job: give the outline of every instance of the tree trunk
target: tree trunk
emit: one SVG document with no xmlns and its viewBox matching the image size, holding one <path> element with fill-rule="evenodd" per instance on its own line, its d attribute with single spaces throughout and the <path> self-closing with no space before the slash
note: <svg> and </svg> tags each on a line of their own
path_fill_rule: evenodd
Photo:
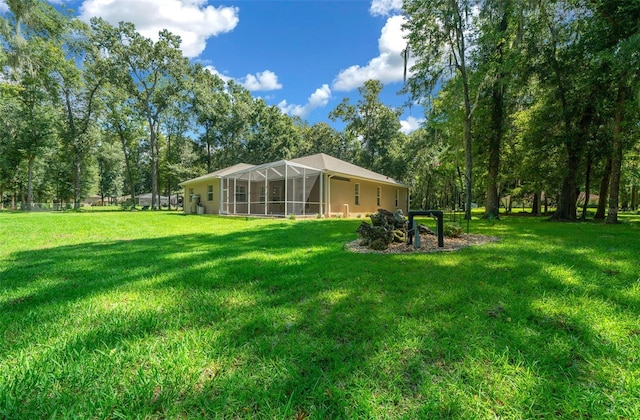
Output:
<svg viewBox="0 0 640 420">
<path fill-rule="evenodd" d="M 26 200 L 26 210 L 31 212 L 33 204 L 33 168 L 35 159 L 35 155 L 30 155 L 28 159 L 28 184 Z"/>
<path fill-rule="evenodd" d="M 150 133 L 149 140 L 151 168 L 151 210 L 156 210 L 158 203 L 158 190 L 159 192 L 158 177 L 159 169 L 158 165 L 157 140 L 156 135 L 157 115 L 155 119 L 149 110 L 147 110 L 147 116 L 149 129 Z"/>
<path fill-rule="evenodd" d="M 596 220 L 604 220 L 606 215 L 606 209 L 609 187 L 610 179 L 611 177 L 612 161 L 610 157 L 607 161 L 604 171 L 600 186 L 599 195 L 598 205 L 596 213 L 593 218 Z"/>
<path fill-rule="evenodd" d="M 130 186 L 130 191 L 132 203 L 132 206 L 135 207 L 135 186 L 133 174 L 130 159 L 130 155 L 129 155 L 126 143 L 126 139 L 124 135 L 121 130 L 118 130 L 118 134 L 121 140 L 122 147 L 125 160 L 125 167 L 129 178 Z"/>
<path fill-rule="evenodd" d="M 581 220 L 585 220 L 586 218 L 590 195 L 590 181 L 592 161 L 590 153 L 587 160 L 586 170 L 585 183 L 585 199 L 582 210 Z"/>
<path fill-rule="evenodd" d="M 609 190 L 609 195 L 608 212 L 606 222 L 612 224 L 618 223 L 618 213 L 621 171 L 623 157 L 622 130 L 621 126 L 623 118 L 623 108 L 625 100 L 625 92 L 623 86 L 619 86 L 616 107 L 613 130 L 613 149 L 611 163 L 611 176 Z"/>
<path fill-rule="evenodd" d="M 499 211 L 498 180 L 500 160 L 500 154 L 502 134 L 503 116 L 503 95 L 502 88 L 498 80 L 493 89 L 492 96 L 493 102 L 491 130 L 491 134 L 489 138 L 489 157 L 485 211 L 484 218 L 495 219 L 499 219 Z"/>
<path fill-rule="evenodd" d="M 463 84 L 464 84 L 465 98 L 465 110 L 464 133 L 465 157 L 465 220 L 471 220 L 472 187 L 472 171 L 473 161 L 472 138 L 472 131 L 471 104 L 470 102 L 468 85 L 465 73 Z"/>
<path fill-rule="evenodd" d="M 538 191 L 534 193 L 533 198 L 532 211 L 532 215 L 536 216 L 540 216 L 541 200 L 541 193 L 542 192 Z"/>
<path fill-rule="evenodd" d="M 504 59 L 504 42 L 502 39 L 508 28 L 508 15 L 506 7 L 497 26 L 497 31 L 500 36 L 501 41 L 496 45 L 496 59 L 499 70 L 497 74 L 497 78 L 493 85 L 492 94 L 491 134 L 489 137 L 489 157 L 487 183 L 486 200 L 484 218 L 495 219 L 499 219 L 499 213 L 500 203 L 498 193 L 498 181 L 500 161 L 500 152 L 503 133 L 504 107 L 504 88 L 503 84 L 504 74 L 502 70 Z"/>
<path fill-rule="evenodd" d="M 75 164 L 74 197 L 74 209 L 80 209 L 81 182 L 81 164 L 79 154 L 76 154 Z"/>
<path fill-rule="evenodd" d="M 634 184 L 633 186 L 632 184 L 631 199 L 631 209 L 635 211 L 638 209 L 638 186 Z"/>
</svg>

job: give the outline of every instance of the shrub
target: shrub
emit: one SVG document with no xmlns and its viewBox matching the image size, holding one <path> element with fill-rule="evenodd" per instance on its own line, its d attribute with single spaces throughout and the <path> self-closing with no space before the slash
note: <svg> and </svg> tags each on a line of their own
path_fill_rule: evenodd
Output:
<svg viewBox="0 0 640 420">
<path fill-rule="evenodd" d="M 462 227 L 457 224 L 449 223 L 448 223 L 444 225 L 443 232 L 444 236 L 445 236 L 453 238 L 457 238 L 461 236 L 463 232 L 463 231 Z"/>
</svg>

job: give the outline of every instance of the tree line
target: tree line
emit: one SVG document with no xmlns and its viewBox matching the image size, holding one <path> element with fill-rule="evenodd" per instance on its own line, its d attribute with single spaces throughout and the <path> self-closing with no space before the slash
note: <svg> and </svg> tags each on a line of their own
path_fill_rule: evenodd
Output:
<svg viewBox="0 0 640 420">
<path fill-rule="evenodd" d="M 401 133 L 400 110 L 383 104 L 379 98 L 384 85 L 373 79 L 362 84 L 357 102 L 344 99 L 327 117 L 344 125 L 340 132 L 325 122 L 313 124 L 282 113 L 233 80 L 227 81 L 182 56 L 179 37 L 162 30 L 156 42 L 140 35 L 131 23 L 110 24 L 96 17 L 88 25 L 42 0 L 6 0 L 10 11 L 0 18 L 2 76 L 0 80 L 0 202 L 29 209 L 37 202 L 69 203 L 78 208 L 82 199 L 96 192 L 104 199 L 152 191 L 152 209 L 160 206 L 159 196 L 175 193 L 181 181 L 240 162 L 256 164 L 323 152 L 411 184 L 413 208 L 464 208 L 469 218 L 473 202 L 485 206 L 485 217 L 498 217 L 501 205 L 510 211 L 512 202 L 528 200 L 537 215 L 545 205 L 554 205 L 553 219 L 574 220 L 587 214 L 588 197 L 595 192 L 600 198 L 595 216 L 616 223 L 618 208 L 637 208 L 640 179 L 640 151 L 638 139 L 638 74 L 640 70 L 640 7 L 633 1 L 405 0 L 408 78 L 403 93 L 426 110 L 423 127 L 408 135 Z"/>
<path fill-rule="evenodd" d="M 415 161 L 414 193 L 420 201 L 434 201 L 433 182 L 450 165 L 461 166 L 459 187 L 465 191 L 466 210 L 470 210 L 472 197 L 483 197 L 486 217 L 498 217 L 502 196 L 531 196 L 534 213 L 539 214 L 544 200 L 553 200 L 556 209 L 552 219 L 577 221 L 579 205 L 585 218 L 590 195 L 595 193 L 600 197 L 595 217 L 615 224 L 619 207 L 637 209 L 639 180 L 638 161 L 640 153 L 638 146 L 640 50 L 640 4 L 634 0 L 451 0 L 404 0 L 409 35 L 406 55 L 415 59 L 406 90 L 428 109 L 423 143 L 431 153 L 418 154 Z"/>
</svg>

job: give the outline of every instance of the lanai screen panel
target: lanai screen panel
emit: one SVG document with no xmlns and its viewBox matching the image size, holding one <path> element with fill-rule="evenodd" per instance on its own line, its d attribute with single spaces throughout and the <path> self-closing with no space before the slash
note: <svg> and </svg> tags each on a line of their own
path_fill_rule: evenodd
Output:
<svg viewBox="0 0 640 420">
<path fill-rule="evenodd" d="M 320 170 L 287 161 L 278 161 L 229 174 L 222 179 L 223 186 L 222 203 L 223 213 L 229 214 L 286 216 L 291 214 L 298 215 L 314 215 L 320 213 L 321 207 L 322 174 Z"/>
</svg>

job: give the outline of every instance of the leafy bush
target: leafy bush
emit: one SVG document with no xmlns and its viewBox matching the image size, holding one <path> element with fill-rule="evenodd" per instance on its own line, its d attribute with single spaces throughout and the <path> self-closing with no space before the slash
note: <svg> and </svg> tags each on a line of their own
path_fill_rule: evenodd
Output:
<svg viewBox="0 0 640 420">
<path fill-rule="evenodd" d="M 461 226 L 457 224 L 449 223 L 448 223 L 444 225 L 443 232 L 444 236 L 445 236 L 453 238 L 457 238 L 461 236 L 463 232 L 463 230 Z"/>
</svg>

